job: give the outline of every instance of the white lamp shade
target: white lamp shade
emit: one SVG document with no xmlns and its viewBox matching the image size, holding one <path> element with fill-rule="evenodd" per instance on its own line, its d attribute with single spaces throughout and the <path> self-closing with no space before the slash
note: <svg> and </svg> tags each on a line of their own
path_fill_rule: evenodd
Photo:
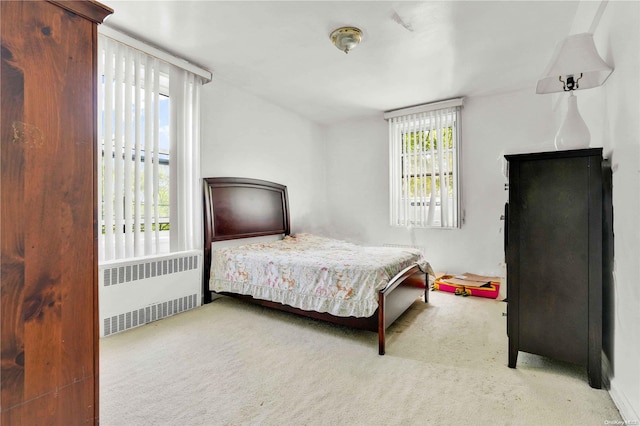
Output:
<svg viewBox="0 0 640 426">
<path fill-rule="evenodd" d="M 593 35 L 589 33 L 584 33 L 569 36 L 557 45 L 553 56 L 546 71 L 537 84 L 536 93 L 543 94 L 564 91 L 564 85 L 560 78 L 566 82 L 568 76 L 572 76 L 577 80 L 582 75 L 575 90 L 592 88 L 602 85 L 613 70 L 598 54 L 593 39 Z"/>
</svg>

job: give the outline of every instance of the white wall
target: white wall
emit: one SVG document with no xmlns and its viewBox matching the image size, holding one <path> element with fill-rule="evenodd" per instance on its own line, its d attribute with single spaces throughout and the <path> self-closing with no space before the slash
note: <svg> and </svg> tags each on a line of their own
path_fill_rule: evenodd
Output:
<svg viewBox="0 0 640 426">
<path fill-rule="evenodd" d="M 435 270 L 459 273 L 467 271 L 483 274 L 498 275 L 502 273 L 503 251 L 503 223 L 500 219 L 507 197 L 504 187 L 506 179 L 503 173 L 503 157 L 505 153 L 553 150 L 554 119 L 550 98 L 535 94 L 534 81 L 530 89 L 501 95 L 465 99 L 462 118 L 462 142 L 461 165 L 462 195 L 465 223 L 460 230 L 420 229 L 411 230 L 389 226 L 388 203 L 389 193 L 388 170 L 388 127 L 381 114 L 379 118 L 336 124 L 328 129 L 327 148 L 329 161 L 327 171 L 332 236 L 351 239 L 366 244 L 410 244 L 424 247 L 427 257 Z"/>
<path fill-rule="evenodd" d="M 640 420 L 640 200 L 640 31 L 639 26 L 640 2 L 610 2 L 594 35 L 597 47 L 601 55 L 615 70 L 602 88 L 580 92 L 579 108 L 590 129 L 593 142 L 601 141 L 612 159 L 613 179 L 614 232 L 615 236 L 614 295 L 615 311 L 614 326 L 613 373 L 610 392 L 625 420 Z"/>
<path fill-rule="evenodd" d="M 234 87 L 219 79 L 203 86 L 201 102 L 202 118 L 201 172 L 203 177 L 228 176 L 262 179 L 286 185 L 288 189 L 292 232 L 321 232 L 326 219 L 325 162 L 324 136 L 322 127 L 250 94 Z"/>
</svg>

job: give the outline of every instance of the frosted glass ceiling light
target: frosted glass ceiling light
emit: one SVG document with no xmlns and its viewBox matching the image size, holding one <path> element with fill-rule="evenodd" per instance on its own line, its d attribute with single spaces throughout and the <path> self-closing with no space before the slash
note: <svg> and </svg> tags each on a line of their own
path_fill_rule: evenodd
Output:
<svg viewBox="0 0 640 426">
<path fill-rule="evenodd" d="M 342 27 L 335 30 L 330 34 L 330 38 L 333 44 L 339 49 L 347 53 L 354 48 L 361 42 L 362 36 L 362 32 L 360 29 L 353 27 Z"/>
<path fill-rule="evenodd" d="M 588 129 L 577 108 L 577 99 L 572 92 L 581 89 L 588 89 L 602 85 L 606 80 L 613 70 L 598 54 L 593 39 L 593 35 L 589 33 L 583 33 L 566 37 L 562 42 L 557 45 L 551 61 L 544 75 L 537 83 L 536 93 L 543 94 L 558 92 L 571 92 L 568 98 L 568 111 L 564 121 L 555 137 L 556 149 L 569 149 L 588 148 L 590 141 L 590 135 Z"/>
</svg>

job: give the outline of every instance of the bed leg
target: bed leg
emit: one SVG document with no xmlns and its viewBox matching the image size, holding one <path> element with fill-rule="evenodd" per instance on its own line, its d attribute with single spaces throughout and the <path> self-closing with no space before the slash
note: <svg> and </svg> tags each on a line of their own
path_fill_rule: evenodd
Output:
<svg viewBox="0 0 640 426">
<path fill-rule="evenodd" d="M 424 299 L 424 303 L 428 303 L 429 299 L 430 283 L 429 278 L 429 274 L 427 273 L 425 273 L 425 284 Z"/>
<path fill-rule="evenodd" d="M 378 331 L 379 351 L 379 355 L 385 355 L 385 312 L 384 307 L 385 303 L 385 296 L 383 293 L 379 293 L 378 319 Z"/>
</svg>

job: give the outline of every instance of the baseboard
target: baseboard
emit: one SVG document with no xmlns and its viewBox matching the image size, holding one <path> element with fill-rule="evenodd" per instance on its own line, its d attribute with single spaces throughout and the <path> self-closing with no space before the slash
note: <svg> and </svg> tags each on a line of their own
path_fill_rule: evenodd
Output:
<svg viewBox="0 0 640 426">
<path fill-rule="evenodd" d="M 640 425 L 640 416 L 634 410 L 632 405 L 623 393 L 619 392 L 616 385 L 615 378 L 611 383 L 611 389 L 609 390 L 609 394 L 617 408 L 620 413 L 625 425 Z"/>
<path fill-rule="evenodd" d="M 613 375 L 613 371 L 611 366 L 611 362 L 603 350 L 601 353 L 601 363 L 602 385 L 602 389 L 610 390 L 611 385 L 610 380 Z"/>
</svg>

